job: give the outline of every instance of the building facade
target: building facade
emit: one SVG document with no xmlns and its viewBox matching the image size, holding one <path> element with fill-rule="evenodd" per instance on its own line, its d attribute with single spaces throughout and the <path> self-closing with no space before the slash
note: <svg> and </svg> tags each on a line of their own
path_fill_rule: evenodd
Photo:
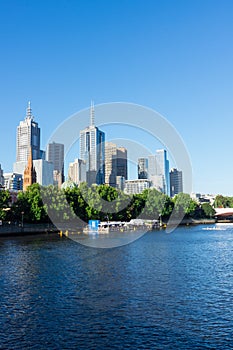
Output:
<svg viewBox="0 0 233 350">
<path fill-rule="evenodd" d="M 170 195 L 170 185 L 169 166 L 169 162 L 167 158 L 167 151 L 163 149 L 159 149 L 161 150 L 156 150 L 156 154 L 154 155 L 150 155 L 148 158 L 148 178 L 152 183 L 152 187 L 153 187 L 157 189 L 163 193 L 168 195 L 169 197 Z"/>
<path fill-rule="evenodd" d="M 126 148 L 122 147 L 117 147 L 117 145 L 111 142 L 105 142 L 105 183 L 113 187 L 117 187 L 117 177 L 120 177 L 125 179 L 126 180 L 128 175 L 127 166 L 127 152 Z"/>
<path fill-rule="evenodd" d="M 94 107 L 95 106 L 91 105 L 90 114 L 90 126 L 89 126 L 80 132 L 80 158 L 85 161 L 86 167 L 86 174 L 87 182 L 89 186 L 93 184 L 103 184 L 105 181 L 105 172 L 104 168 L 105 160 L 105 145 L 104 147 L 105 139 L 105 133 L 98 128 L 94 124 Z"/>
<path fill-rule="evenodd" d="M 182 171 L 178 171 L 176 168 L 172 168 L 170 172 L 170 193 L 171 197 L 173 197 L 177 194 L 183 192 L 183 178 Z"/>
<path fill-rule="evenodd" d="M 53 174 L 54 168 L 53 163 L 42 159 L 38 159 L 33 161 L 34 168 L 36 173 L 36 182 L 42 186 L 46 186 L 53 185 L 54 183 L 54 178 Z"/>
<path fill-rule="evenodd" d="M 170 185 L 169 166 L 169 162 L 167 158 L 167 151 L 163 149 L 161 149 L 156 151 L 157 170 L 157 175 L 158 175 L 163 177 L 164 185 L 162 192 L 170 196 Z"/>
<path fill-rule="evenodd" d="M 151 181 L 150 181 L 146 179 L 139 179 L 135 180 L 127 180 L 125 181 L 125 185 L 124 192 L 127 194 L 135 194 L 142 193 L 145 189 L 149 189 L 151 186 Z"/>
<path fill-rule="evenodd" d="M 28 158 L 28 162 L 26 167 L 24 171 L 23 182 L 23 190 L 26 191 L 28 187 L 34 183 L 36 183 L 37 179 L 36 173 L 33 162 L 32 155 L 32 150 L 31 148 Z"/>
<path fill-rule="evenodd" d="M 127 149 L 123 147 L 118 147 L 117 150 L 116 168 L 116 171 L 117 175 L 115 176 L 120 176 L 125 178 L 126 181 L 128 178 L 128 166 L 127 153 Z"/>
<path fill-rule="evenodd" d="M 3 171 L 1 167 L 1 163 L 0 165 L 0 187 L 3 187 L 4 185 L 4 180 Z"/>
<path fill-rule="evenodd" d="M 4 173 L 4 186 L 6 190 L 10 190 L 17 191 L 23 190 L 23 178 L 21 174 L 11 173 Z"/>
<path fill-rule="evenodd" d="M 84 161 L 80 159 L 75 159 L 74 162 L 73 162 L 69 164 L 68 173 L 68 179 L 78 185 L 82 182 L 86 182 L 86 165 Z"/>
<path fill-rule="evenodd" d="M 138 179 L 148 179 L 148 158 L 139 158 L 138 161 Z"/>
<path fill-rule="evenodd" d="M 46 153 L 46 159 L 48 162 L 52 162 L 54 166 L 54 182 L 56 183 L 60 182 L 63 183 L 64 181 L 64 144 L 54 142 L 47 144 Z"/>
<path fill-rule="evenodd" d="M 32 114 L 31 104 L 29 102 L 27 107 L 26 116 L 24 120 L 20 122 L 19 126 L 17 127 L 16 150 L 16 163 L 14 163 L 14 172 L 24 174 L 25 167 L 27 166 L 28 156 L 29 158 L 29 152 L 32 152 L 32 158 L 33 160 L 41 158 L 40 141 L 40 129 L 37 122 L 36 123 Z"/>
</svg>

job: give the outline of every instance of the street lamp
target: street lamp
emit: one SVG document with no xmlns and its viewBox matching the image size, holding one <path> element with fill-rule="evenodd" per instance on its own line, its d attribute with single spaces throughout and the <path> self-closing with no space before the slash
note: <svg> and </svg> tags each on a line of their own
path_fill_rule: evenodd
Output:
<svg viewBox="0 0 233 350">
<path fill-rule="evenodd" d="M 23 229 L 23 225 L 24 215 L 24 211 L 21 212 L 22 217 L 21 222 L 21 223 Z"/>
</svg>

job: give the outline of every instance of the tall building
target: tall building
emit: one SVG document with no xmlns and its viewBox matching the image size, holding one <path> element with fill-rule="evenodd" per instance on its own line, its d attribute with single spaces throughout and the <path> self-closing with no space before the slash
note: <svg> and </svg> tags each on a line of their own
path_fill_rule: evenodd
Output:
<svg viewBox="0 0 233 350">
<path fill-rule="evenodd" d="M 89 186 L 93 184 L 103 184 L 105 180 L 105 173 L 104 169 L 105 157 L 105 149 L 104 145 L 105 141 L 105 133 L 97 128 L 94 124 L 94 106 L 92 103 L 90 111 L 90 126 L 86 127 L 84 130 L 80 131 L 80 158 L 85 161 L 86 165 L 86 170 L 87 182 Z"/>
<path fill-rule="evenodd" d="M 138 161 L 138 179 L 148 179 L 148 158 L 139 158 Z"/>
<path fill-rule="evenodd" d="M 105 142 L 105 183 L 113 187 L 116 187 L 116 183 L 117 169 L 116 165 L 117 151 L 117 145 L 111 142 Z"/>
<path fill-rule="evenodd" d="M 169 197 L 170 193 L 170 185 L 169 166 L 169 162 L 167 158 L 167 151 L 163 149 L 161 149 L 156 151 L 157 172 L 157 174 L 155 174 L 163 177 L 164 184 L 164 187 L 162 192 L 168 195 Z"/>
<path fill-rule="evenodd" d="M 118 147 L 117 150 L 117 159 L 116 163 L 117 171 L 117 176 L 121 176 L 125 178 L 126 181 L 128 178 L 128 172 L 127 163 L 128 165 L 127 158 L 127 149 L 123 147 Z"/>
<path fill-rule="evenodd" d="M 0 166 L 0 187 L 4 186 L 4 180 L 3 171 L 1 167 L 1 163 Z"/>
<path fill-rule="evenodd" d="M 26 167 L 24 171 L 23 189 L 25 191 L 26 191 L 28 186 L 33 185 L 31 184 L 36 183 L 36 172 L 33 163 L 32 154 L 32 150 L 31 148 L 28 158 L 28 162 Z"/>
<path fill-rule="evenodd" d="M 149 155 L 148 158 L 148 178 L 149 180 L 152 176 L 157 175 L 157 166 L 156 155 Z"/>
<path fill-rule="evenodd" d="M 80 159 L 75 159 L 74 162 L 73 162 L 69 164 L 68 173 L 68 179 L 78 185 L 82 182 L 86 182 L 86 165 L 84 161 Z"/>
<path fill-rule="evenodd" d="M 18 191 L 23 190 L 23 178 L 21 174 L 11 173 L 4 173 L 4 185 L 5 189 L 10 190 Z"/>
<path fill-rule="evenodd" d="M 148 179 L 152 181 L 152 187 L 153 187 L 164 193 L 168 195 L 170 195 L 170 187 L 169 166 L 169 162 L 167 158 L 167 151 L 163 149 L 159 149 L 161 150 L 156 150 L 156 154 L 154 155 L 150 155 L 148 158 Z"/>
<path fill-rule="evenodd" d="M 53 163 L 42 159 L 38 159 L 33 161 L 34 168 L 36 173 L 36 182 L 42 186 L 54 185 L 54 176 L 53 171 L 54 173 L 54 168 Z"/>
<path fill-rule="evenodd" d="M 170 193 L 171 197 L 173 197 L 177 194 L 183 192 L 183 178 L 182 171 L 178 171 L 176 168 L 172 168 L 170 172 Z"/>
<path fill-rule="evenodd" d="M 54 182 L 59 182 L 63 183 L 64 181 L 64 144 L 56 143 L 57 142 L 52 142 L 47 145 L 46 152 L 46 159 L 48 162 L 52 162 L 54 167 Z M 59 179 L 59 175 L 60 173 L 60 177 Z"/>
<path fill-rule="evenodd" d="M 36 123 L 32 114 L 31 105 L 29 101 L 26 112 L 26 116 L 24 120 L 20 122 L 19 126 L 17 128 L 16 151 L 16 163 L 14 163 L 14 172 L 18 173 L 23 174 L 28 160 L 29 154 L 32 150 L 32 158 L 33 160 L 41 158 L 40 141 L 40 129 L 37 122 Z"/>
<path fill-rule="evenodd" d="M 117 185 L 117 177 L 121 177 L 122 178 L 127 179 L 127 152 L 126 148 L 122 147 L 117 147 L 117 145 L 111 142 L 105 142 L 105 183 L 111 185 L 109 186 L 116 187 Z"/>
</svg>

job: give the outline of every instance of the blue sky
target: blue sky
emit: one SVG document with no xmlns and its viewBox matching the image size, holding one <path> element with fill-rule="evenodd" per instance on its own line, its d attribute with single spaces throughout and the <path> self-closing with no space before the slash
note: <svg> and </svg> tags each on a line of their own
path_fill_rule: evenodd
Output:
<svg viewBox="0 0 233 350">
<path fill-rule="evenodd" d="M 1 122 L 0 145 L 0 163 L 5 171 L 11 171 L 15 156 L 15 143 L 16 127 L 24 117 L 27 101 L 31 100 L 33 113 L 41 128 L 43 146 L 56 127 L 69 116 L 90 105 L 90 99 L 94 100 L 96 104 L 121 101 L 140 104 L 156 110 L 166 118 L 180 134 L 189 152 L 192 163 L 195 192 L 233 194 L 232 176 L 233 170 L 232 154 L 233 98 L 233 2 L 229 0 L 218 1 L 146 0 L 91 1 L 59 0 L 21 1 L 1 0 L 0 5 L 0 34 L 1 38 L 0 93 L 1 99 L 0 108 Z"/>
</svg>

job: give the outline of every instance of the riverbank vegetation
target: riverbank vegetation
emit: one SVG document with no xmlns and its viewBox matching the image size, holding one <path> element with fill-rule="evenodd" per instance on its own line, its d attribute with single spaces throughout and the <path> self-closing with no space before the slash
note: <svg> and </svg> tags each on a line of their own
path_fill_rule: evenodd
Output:
<svg viewBox="0 0 233 350">
<path fill-rule="evenodd" d="M 166 221 L 170 216 L 172 212 L 174 216 L 197 219 L 214 217 L 215 209 L 208 203 L 204 203 L 200 205 L 187 194 L 181 193 L 172 198 L 154 189 L 149 189 L 145 190 L 140 194 L 128 195 L 121 191 L 107 185 L 94 185 L 89 188 L 85 182 L 77 186 L 69 187 L 65 189 L 59 189 L 54 186 L 41 187 L 37 184 L 30 185 L 25 192 L 19 192 L 15 203 L 10 203 L 10 191 L 0 190 L 0 220 L 5 220 L 13 222 L 21 222 L 23 216 L 24 222 L 31 223 L 46 223 L 50 222 L 51 212 L 54 219 L 58 222 L 72 220 L 77 216 L 83 221 L 87 223 L 89 219 L 98 219 L 102 221 L 111 220 L 128 221 L 135 218 L 152 219 L 157 219 L 161 218 Z M 221 198 L 218 198 L 216 203 L 218 204 Z"/>
</svg>

